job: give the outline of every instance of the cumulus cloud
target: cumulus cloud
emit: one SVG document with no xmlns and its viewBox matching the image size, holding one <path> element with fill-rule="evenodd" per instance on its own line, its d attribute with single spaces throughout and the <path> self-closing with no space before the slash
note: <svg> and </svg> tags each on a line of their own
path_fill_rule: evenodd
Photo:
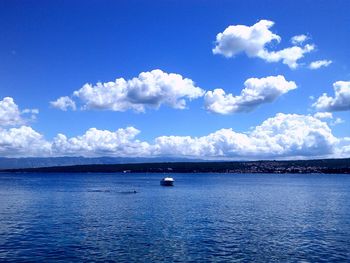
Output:
<svg viewBox="0 0 350 263">
<path fill-rule="evenodd" d="M 119 129 L 115 131 L 101 130 L 94 128 L 87 130 L 83 135 L 69 138 L 63 134 L 59 134 L 51 141 L 46 140 L 43 135 L 27 126 L 21 126 L 21 127 L 8 129 L 0 128 L 0 155 L 4 157 L 37 157 L 60 156 L 126 156 L 130 157 L 141 156 L 151 156 L 151 152 L 149 143 L 140 141 L 135 138 L 140 131 L 132 127 L 128 127 L 124 129 Z"/>
<path fill-rule="evenodd" d="M 0 125 L 3 126 L 15 125 L 23 122 L 21 117 L 21 113 L 18 107 L 15 103 L 13 99 L 9 97 L 5 97 L 4 99 L 0 101 Z"/>
<path fill-rule="evenodd" d="M 53 141 L 51 145 L 51 152 L 55 155 L 109 156 L 174 156 L 206 158 L 267 158 L 290 157 L 325 156 L 333 153 L 339 140 L 333 134 L 327 123 L 320 120 L 312 116 L 299 115 L 295 114 L 280 114 L 268 119 L 248 133 L 242 133 L 236 132 L 232 129 L 222 129 L 208 135 L 200 137 L 182 136 L 162 136 L 155 138 L 152 143 L 137 140 L 136 136 L 141 132 L 133 127 L 129 127 L 115 131 L 98 130 L 94 128 L 90 129 L 84 134 L 80 136 L 68 138 L 64 134 L 59 134 Z"/>
<path fill-rule="evenodd" d="M 301 44 L 307 40 L 309 38 L 306 35 L 302 34 L 301 35 L 297 35 L 292 37 L 291 40 L 292 44 L 297 45 Z"/>
<path fill-rule="evenodd" d="M 261 52 L 261 53 L 260 57 L 264 59 L 268 62 L 277 62 L 282 61 L 282 63 L 288 65 L 290 68 L 295 69 L 299 66 L 298 61 L 299 59 L 303 58 L 305 54 L 310 52 L 315 49 L 314 45 L 313 45 L 308 44 L 303 47 L 295 46 L 287 48 L 277 51 L 265 51 Z"/>
<path fill-rule="evenodd" d="M 327 95 L 327 93 L 323 93 L 312 106 L 319 110 L 323 111 L 327 111 L 331 112 L 336 111 L 346 111 L 350 110 L 350 81 L 338 81 L 334 83 L 333 82 L 333 86 L 335 94 L 333 98 Z"/>
<path fill-rule="evenodd" d="M 320 119 L 333 119 L 333 114 L 330 112 L 318 112 L 314 114 L 314 117 Z"/>
<path fill-rule="evenodd" d="M 120 111 L 133 110 L 137 112 L 144 112 L 146 108 L 158 109 L 162 104 L 177 109 L 186 109 L 186 100 L 191 100 L 203 96 L 204 92 L 201 88 L 197 87 L 191 79 L 185 78 L 178 74 L 164 72 L 158 69 L 148 72 L 141 72 L 138 77 L 127 80 L 123 78 L 119 78 L 112 82 L 98 83 L 96 85 L 86 84 L 80 89 L 73 92 L 73 97 L 78 98 L 83 105 L 82 108 L 87 109 L 105 110 Z M 52 103 L 57 105 L 58 108 L 64 109 L 68 109 L 67 102 L 70 108 L 74 109 L 75 105 L 69 97 L 63 97 Z"/>
<path fill-rule="evenodd" d="M 18 106 L 11 97 L 6 97 L 1 100 L 0 101 L 0 126 L 15 126 L 24 124 L 27 121 L 31 119 L 35 119 L 36 118 L 36 114 L 38 114 L 38 110 L 36 109 L 26 109 L 22 111 L 20 110 Z M 29 119 L 24 116 L 26 114 L 30 114 Z"/>
<path fill-rule="evenodd" d="M 251 111 L 262 104 L 272 102 L 282 95 L 298 87 L 293 81 L 287 81 L 283 76 L 279 75 L 277 76 L 271 76 L 263 78 L 251 78 L 246 80 L 244 84 L 245 87 L 238 96 L 234 96 L 231 94 L 226 94 L 224 90 L 220 89 L 216 89 L 213 91 L 208 91 L 205 95 L 204 99 L 205 103 L 205 108 L 209 111 L 222 114 L 230 114 L 240 112 L 247 112 Z"/>
<path fill-rule="evenodd" d="M 59 109 L 63 111 L 67 111 L 68 109 L 75 110 L 76 110 L 76 105 L 74 101 L 69 97 L 67 96 L 66 96 L 58 98 L 56 101 L 51 101 L 50 103 L 52 107 Z"/>
<path fill-rule="evenodd" d="M 249 57 L 258 57 L 268 62 L 277 62 L 281 61 L 293 69 L 298 68 L 298 60 L 304 57 L 305 54 L 311 52 L 315 47 L 311 44 L 307 44 L 304 46 L 300 46 L 301 43 L 307 39 L 304 35 L 295 36 L 293 40 L 298 43 L 294 46 L 277 51 L 269 51 L 266 46 L 274 42 L 279 43 L 282 38 L 278 35 L 273 33 L 270 29 L 274 24 L 274 21 L 265 20 L 261 20 L 252 26 L 240 25 L 232 25 L 228 27 L 221 33 L 217 34 L 216 39 L 215 46 L 212 50 L 214 54 L 220 54 L 229 58 L 241 53 L 245 53 Z"/>
<path fill-rule="evenodd" d="M 52 145 L 52 152 L 57 155 L 71 155 L 94 156 L 127 156 L 131 157 L 140 156 L 146 156 L 150 154 L 149 149 L 149 144 L 135 139 L 136 136 L 141 132 L 133 127 L 128 127 L 125 129 L 118 129 L 117 131 L 99 130 L 95 128 L 88 129 L 84 135 L 70 138 L 68 138 L 63 134 L 58 134 L 54 139 Z"/>
<path fill-rule="evenodd" d="M 115 131 L 101 130 L 94 128 L 89 129 L 82 135 L 68 138 L 65 134 L 59 134 L 51 141 L 46 141 L 41 134 L 26 126 L 18 128 L 0 129 L 0 156 L 14 157 L 35 156 L 102 156 L 145 157 L 168 156 L 218 159 L 222 158 L 239 159 L 301 158 L 306 157 L 337 157 L 349 154 L 349 141 L 345 138 L 336 138 L 327 123 L 310 115 L 285 114 L 281 113 L 268 119 L 248 132 L 237 132 L 232 129 L 222 129 L 207 135 L 199 137 L 185 136 L 160 136 L 149 142 L 138 140 L 137 136 L 140 131 L 133 127 L 129 127 Z"/>
<path fill-rule="evenodd" d="M 311 156 L 331 154 L 337 141 L 327 124 L 311 116 L 291 114 L 280 114 L 268 119 L 249 133 L 238 133 L 230 129 L 223 129 L 204 137 L 196 137 L 164 136 L 156 139 L 156 147 L 159 154 L 216 157 L 263 158 L 268 158 L 288 156 Z"/>
<path fill-rule="evenodd" d="M 213 54 L 220 54 L 226 57 L 232 57 L 244 51 L 249 57 L 255 57 L 260 55 L 261 51 L 265 49 L 265 45 L 273 41 L 280 42 L 281 38 L 277 35 L 273 33 L 269 30 L 274 24 L 274 22 L 266 20 L 261 20 L 252 26 L 238 25 L 232 25 L 228 27 L 221 33 L 217 34 L 216 39 L 216 45 L 213 50 Z"/>
<path fill-rule="evenodd" d="M 309 68 L 312 69 L 318 69 L 322 67 L 326 67 L 330 65 L 333 62 L 330 60 L 319 60 L 317 61 L 312 62 L 309 64 Z"/>
<path fill-rule="evenodd" d="M 13 157 L 40 156 L 50 156 L 51 154 L 50 150 L 51 144 L 44 139 L 42 135 L 34 130 L 30 127 L 26 126 L 22 126 L 18 128 L 14 128 L 6 129 L 0 128 L 0 156 Z"/>
<path fill-rule="evenodd" d="M 336 151 L 336 155 L 337 157 L 348 158 L 350 155 L 350 137 L 345 137 L 340 140 L 339 146 Z"/>
<path fill-rule="evenodd" d="M 338 117 L 336 118 L 334 118 L 332 113 L 330 112 L 318 112 L 313 115 L 316 119 L 317 118 L 321 120 L 325 120 L 328 121 L 331 126 L 334 126 L 338 124 L 344 123 L 344 120 Z"/>
<path fill-rule="evenodd" d="M 344 120 L 338 117 L 339 118 L 337 118 L 330 124 L 333 126 L 338 125 L 336 124 L 341 124 L 345 122 Z"/>
</svg>

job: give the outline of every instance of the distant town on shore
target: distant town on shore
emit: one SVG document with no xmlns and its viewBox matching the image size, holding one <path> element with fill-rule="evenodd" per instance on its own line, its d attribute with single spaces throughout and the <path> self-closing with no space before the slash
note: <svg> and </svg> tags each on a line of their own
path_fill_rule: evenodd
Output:
<svg viewBox="0 0 350 263">
<path fill-rule="evenodd" d="M 350 158 L 345 159 L 328 159 L 306 160 L 291 160 L 279 161 L 273 160 L 251 161 L 174 161 L 152 162 L 117 163 L 72 165 L 41 167 L 36 167 L 16 168 L 6 169 L 2 168 L 0 171 L 5 172 L 33 172 L 56 173 L 276 173 L 280 174 L 291 173 L 295 174 L 300 173 L 305 173 L 309 174 L 314 173 L 337 174 L 350 174 Z M 113 158 L 107 160 L 113 163 Z M 103 161 L 100 157 L 99 162 Z M 89 160 L 92 162 L 93 159 L 87 159 Z"/>
</svg>

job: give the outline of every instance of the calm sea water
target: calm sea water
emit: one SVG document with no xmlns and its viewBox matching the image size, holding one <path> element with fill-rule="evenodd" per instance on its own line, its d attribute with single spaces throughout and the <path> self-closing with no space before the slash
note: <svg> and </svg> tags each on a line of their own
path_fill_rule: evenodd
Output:
<svg viewBox="0 0 350 263">
<path fill-rule="evenodd" d="M 176 181 L 175 187 L 159 187 L 160 174 L 0 174 L 0 262 L 66 262 L 101 261 L 134 262 L 350 262 L 350 176 L 342 175 L 274 175 L 188 174 L 172 174 Z"/>
</svg>

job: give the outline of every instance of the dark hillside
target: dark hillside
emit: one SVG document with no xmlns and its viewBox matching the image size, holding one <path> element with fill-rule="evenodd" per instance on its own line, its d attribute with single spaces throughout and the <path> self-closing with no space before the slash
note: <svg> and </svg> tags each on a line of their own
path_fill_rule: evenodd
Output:
<svg viewBox="0 0 350 263">
<path fill-rule="evenodd" d="M 13 169 L 1 170 L 8 172 L 46 172 L 79 173 L 83 173 L 87 172 L 92 173 L 112 173 L 116 172 L 133 173 L 145 172 L 150 173 L 230 173 L 299 173 L 337 173 L 350 174 L 350 159 L 323 159 L 319 160 L 273 161 L 258 161 L 236 162 L 171 162 L 149 163 L 110 164 L 79 165 L 69 166 L 61 166 L 34 168 L 18 169 Z"/>
</svg>

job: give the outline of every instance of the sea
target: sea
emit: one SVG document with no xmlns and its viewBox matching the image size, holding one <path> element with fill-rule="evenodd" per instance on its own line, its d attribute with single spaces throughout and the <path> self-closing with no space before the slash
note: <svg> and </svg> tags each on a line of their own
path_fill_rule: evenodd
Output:
<svg viewBox="0 0 350 263">
<path fill-rule="evenodd" d="M 16 174 L 0 173 L 0 262 L 350 262 L 350 175 L 328 174 L 176 174 L 141 174 L 125 173 L 108 174 L 90 173 L 80 174 L 28 173 Z M 175 179 L 175 185 L 171 187 L 160 186 L 160 179 L 168 175 Z"/>
</svg>

